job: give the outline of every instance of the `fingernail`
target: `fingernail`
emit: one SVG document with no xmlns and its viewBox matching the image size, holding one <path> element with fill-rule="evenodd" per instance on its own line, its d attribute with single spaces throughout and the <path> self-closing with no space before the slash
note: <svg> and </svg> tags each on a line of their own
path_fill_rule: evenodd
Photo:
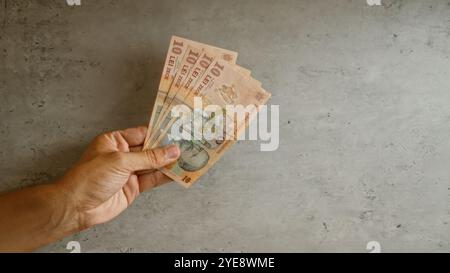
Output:
<svg viewBox="0 0 450 273">
<path fill-rule="evenodd" d="M 166 148 L 166 155 L 168 159 L 174 159 L 179 157 L 180 151 L 177 145 L 171 145 Z"/>
</svg>

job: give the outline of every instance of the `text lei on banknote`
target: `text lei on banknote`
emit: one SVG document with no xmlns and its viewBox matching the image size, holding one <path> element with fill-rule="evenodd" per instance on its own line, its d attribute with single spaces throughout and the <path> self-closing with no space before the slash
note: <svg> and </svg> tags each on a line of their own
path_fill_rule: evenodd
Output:
<svg viewBox="0 0 450 273">
<path fill-rule="evenodd" d="M 257 116 L 260 106 L 266 104 L 271 95 L 263 89 L 260 82 L 251 77 L 251 71 L 236 64 L 237 52 L 232 51 L 174 36 L 171 39 L 164 66 L 155 103 L 152 111 L 147 134 L 143 150 L 165 145 L 174 144 L 179 145 L 181 152 L 180 158 L 175 162 L 159 170 L 185 187 L 189 187 L 217 162 L 224 152 L 236 142 L 237 137 L 243 133 L 253 119 Z M 215 115 L 196 108 L 199 98 L 203 106 L 218 106 L 222 111 L 223 115 L 224 133 L 216 139 L 193 138 L 189 139 L 174 139 L 170 133 L 174 125 L 180 125 L 181 117 L 172 115 L 174 107 L 182 107 L 192 110 L 193 116 L 201 117 L 200 128 Z M 198 128 L 198 119 L 191 117 L 188 126 L 180 126 L 183 135 L 195 136 L 194 128 Z M 230 106 L 245 106 L 247 111 L 244 119 L 235 119 L 235 113 L 227 112 Z"/>
</svg>

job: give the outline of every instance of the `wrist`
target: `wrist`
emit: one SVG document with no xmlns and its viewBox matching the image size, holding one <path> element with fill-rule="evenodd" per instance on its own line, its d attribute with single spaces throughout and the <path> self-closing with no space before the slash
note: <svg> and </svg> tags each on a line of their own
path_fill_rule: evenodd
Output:
<svg viewBox="0 0 450 273">
<path fill-rule="evenodd" d="M 63 236 L 65 236 L 81 231 L 85 228 L 82 223 L 80 214 L 76 204 L 75 197 L 74 199 L 73 194 L 60 183 L 54 183 L 47 186 L 48 188 L 48 201 L 51 208 L 54 213 L 52 215 L 52 219 L 50 222 L 51 228 L 52 228 Z"/>
</svg>

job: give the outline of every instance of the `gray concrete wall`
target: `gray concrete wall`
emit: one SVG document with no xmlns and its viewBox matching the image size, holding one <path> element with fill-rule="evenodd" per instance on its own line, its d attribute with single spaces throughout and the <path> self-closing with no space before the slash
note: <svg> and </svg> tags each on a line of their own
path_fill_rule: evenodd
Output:
<svg viewBox="0 0 450 273">
<path fill-rule="evenodd" d="M 56 179 L 77 159 L 92 137 L 103 131 L 145 124 L 154 98 L 170 36 L 174 34 L 235 50 L 240 53 L 238 63 L 251 69 L 253 73 L 273 95 L 270 103 L 280 105 L 280 148 L 274 152 L 260 153 L 258 142 L 242 142 L 228 152 L 225 157 L 192 188 L 187 191 L 176 184 L 167 185 L 142 196 L 122 215 L 110 223 L 93 228 L 47 247 L 40 251 L 66 252 L 65 245 L 70 240 L 79 240 L 83 251 L 230 251 L 234 252 L 265 251 L 351 251 L 366 252 L 367 241 L 380 241 L 383 251 L 450 251 L 450 91 L 450 1 L 385 1 L 382 7 L 369 7 L 365 0 L 275 1 L 169 1 L 82 0 L 81 7 L 68 7 L 64 0 L 2 0 L 0 15 L 0 189 L 4 191 Z"/>
</svg>

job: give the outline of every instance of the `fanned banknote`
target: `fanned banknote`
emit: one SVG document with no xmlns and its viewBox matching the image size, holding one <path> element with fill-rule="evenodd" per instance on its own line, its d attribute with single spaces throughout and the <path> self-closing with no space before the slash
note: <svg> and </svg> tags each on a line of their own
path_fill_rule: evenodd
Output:
<svg viewBox="0 0 450 273">
<path fill-rule="evenodd" d="M 164 104 L 164 102 L 171 86 L 178 71 L 183 58 L 189 46 L 195 47 L 203 50 L 207 50 L 227 61 L 231 63 L 236 63 L 237 57 L 237 52 L 232 51 L 201 43 L 175 36 L 172 36 L 166 58 L 155 103 L 150 117 L 149 128 L 145 142 L 147 144 L 152 130 L 155 126 Z"/>
<path fill-rule="evenodd" d="M 251 71 L 235 64 L 237 53 L 174 36 L 171 41 L 157 97 L 150 121 L 150 128 L 144 144 L 144 149 L 149 149 L 159 146 L 174 144 L 179 145 L 181 152 L 180 158 L 176 162 L 160 169 L 165 174 L 185 187 L 189 187 L 217 162 L 227 149 L 232 146 L 256 116 L 261 106 L 266 104 L 271 95 L 261 87 L 261 83 L 251 77 Z M 173 111 L 181 108 L 189 110 L 187 115 L 182 118 L 178 115 L 173 116 Z M 229 109 L 244 108 L 243 116 L 237 117 L 235 112 Z M 203 110 L 205 106 L 214 106 L 214 113 Z M 200 101 L 203 108 L 195 108 Z M 205 133 L 208 129 L 211 136 L 207 137 Z M 221 113 L 222 119 L 217 118 Z"/>
<path fill-rule="evenodd" d="M 153 129 L 148 142 L 148 147 L 154 147 L 155 142 L 161 135 L 169 124 L 171 120 L 170 111 L 173 107 L 184 102 L 188 97 L 197 82 L 212 63 L 216 61 L 209 52 L 203 52 L 202 56 L 198 59 L 198 63 L 193 66 L 191 73 L 184 78 L 184 82 L 179 84 L 175 82 L 172 85 L 163 107 L 158 121 Z M 260 85 L 260 82 L 250 78 L 251 71 L 236 65 L 232 67 L 241 74 L 246 76 L 248 81 L 252 81 Z"/>
</svg>

